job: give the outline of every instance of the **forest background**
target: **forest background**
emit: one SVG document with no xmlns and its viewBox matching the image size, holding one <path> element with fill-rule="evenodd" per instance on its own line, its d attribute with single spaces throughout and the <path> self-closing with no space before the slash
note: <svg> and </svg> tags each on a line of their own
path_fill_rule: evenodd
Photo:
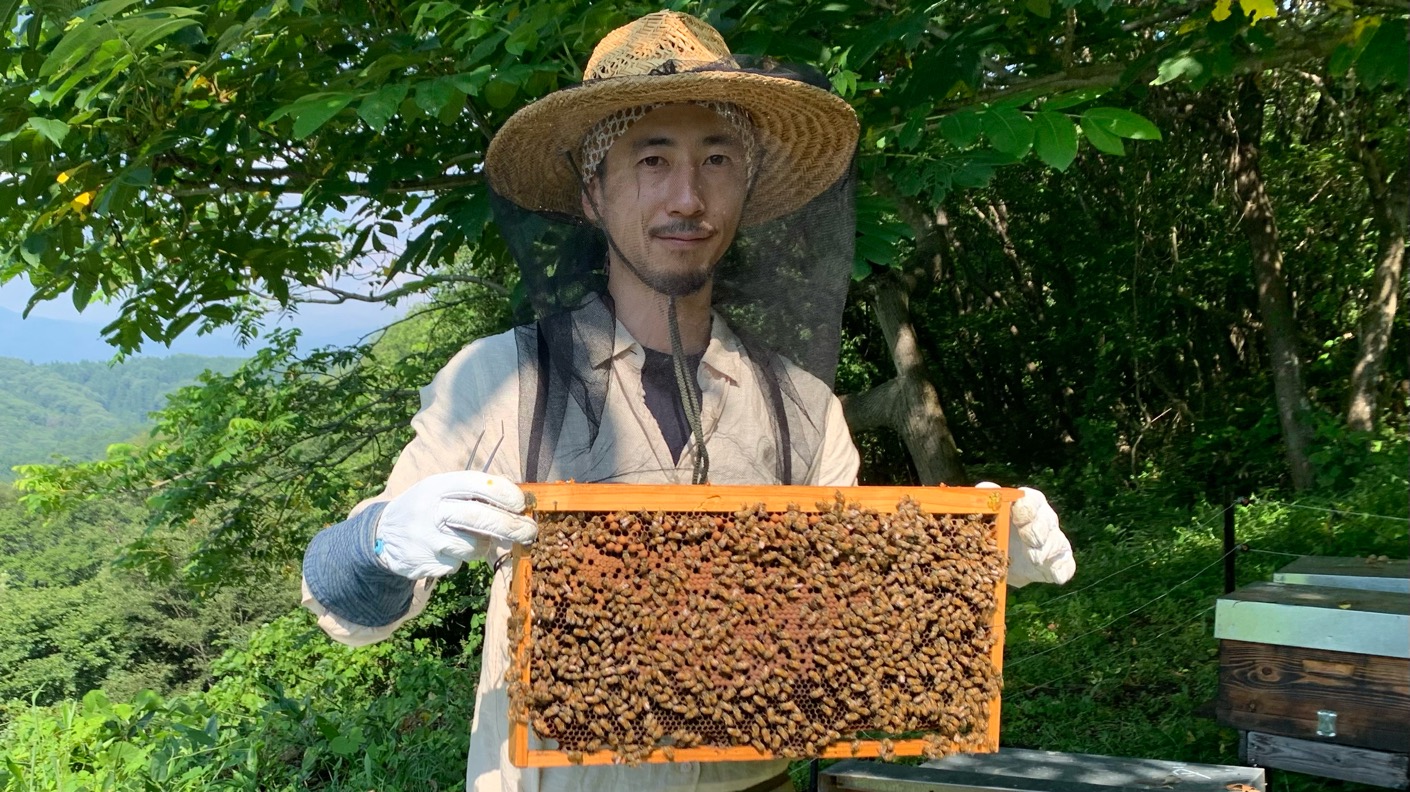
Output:
<svg viewBox="0 0 1410 792">
<path fill-rule="evenodd" d="M 1009 599 L 1003 744 L 1199 761 L 1234 762 L 1234 736 L 1211 721 L 1217 651 L 1211 632 L 1224 506 L 1239 497 L 1240 580 L 1263 579 L 1292 554 L 1406 555 L 1408 326 L 1400 307 L 1410 193 L 1407 165 L 1407 14 L 1405 0 L 1353 2 L 1039 0 L 923 3 L 784 0 L 753 4 L 668 3 L 717 25 L 735 50 L 817 65 L 861 115 L 857 251 L 838 380 L 869 483 L 995 480 L 1039 486 L 1055 504 L 1077 549 L 1080 573 L 1067 588 L 1029 587 Z M 657 6 L 577 2 L 99 2 L 0 2 L 6 46 L 0 58 L 0 280 L 30 283 L 36 303 L 59 299 L 121 307 L 105 334 L 121 354 L 231 326 L 253 342 L 251 360 L 173 393 L 147 433 L 92 459 L 20 468 L 17 488 L 0 494 L 0 605 L 8 616 L 0 642 L 8 684 L 0 693 L 0 789 L 447 789 L 461 784 L 487 579 L 477 567 L 443 585 L 431 610 L 390 641 L 354 652 L 330 643 L 294 605 L 301 551 L 312 533 L 378 488 L 407 433 L 418 390 L 460 346 L 528 315 L 512 264 L 492 223 L 479 165 L 494 129 L 523 103 L 577 80 L 588 51 L 605 32 Z M 319 301 L 379 301 L 414 308 L 375 343 L 301 354 L 286 332 L 261 332 L 271 312 Z M 1323 782 L 1279 773 L 1275 789 L 1321 788 Z"/>
</svg>

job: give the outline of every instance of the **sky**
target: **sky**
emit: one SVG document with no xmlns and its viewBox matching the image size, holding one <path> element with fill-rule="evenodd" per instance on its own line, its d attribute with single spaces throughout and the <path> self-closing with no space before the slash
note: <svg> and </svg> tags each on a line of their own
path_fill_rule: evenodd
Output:
<svg viewBox="0 0 1410 792">
<path fill-rule="evenodd" d="M 0 357 L 20 358 L 34 362 L 110 359 L 116 350 L 101 343 L 101 328 L 118 316 L 120 302 L 112 304 L 92 303 L 79 313 L 68 296 L 36 305 L 29 320 L 17 325 L 18 318 L 4 313 L 22 314 L 33 291 L 26 280 L 19 278 L 0 285 Z M 401 317 L 415 301 L 402 300 L 397 307 L 351 300 L 338 305 L 302 304 L 296 314 L 267 318 L 277 327 L 301 329 L 300 348 L 306 350 L 322 346 L 352 344 Z M 193 328 L 174 341 L 170 348 L 155 343 L 144 347 L 139 355 L 158 357 L 177 354 L 248 357 L 259 347 L 241 348 L 231 328 L 206 336 L 197 336 Z M 352 270 L 331 284 L 344 290 L 365 293 L 369 290 L 361 277 L 382 270 L 392 254 L 368 251 Z M 360 201 L 354 201 L 343 212 L 330 212 L 324 219 L 335 225 L 346 223 L 363 209 Z M 398 230 L 394 251 L 417 230 L 414 223 L 408 219 L 392 223 Z M 387 288 L 403 285 L 397 278 Z M 5 338 L 7 331 L 18 337 Z"/>
<path fill-rule="evenodd" d="M 0 356 L 20 358 L 38 363 L 60 360 L 108 359 L 115 350 L 101 343 L 101 328 L 118 315 L 118 306 L 98 303 L 91 304 L 80 314 L 67 297 L 37 305 L 27 321 L 19 323 L 17 317 L 6 313 L 21 314 L 32 292 L 26 280 L 16 279 L 0 286 L 0 344 Z M 277 326 L 300 328 L 303 332 L 304 348 L 333 344 L 351 343 L 395 320 L 406 310 L 406 302 L 395 308 L 378 304 L 351 301 L 340 305 L 308 304 L 301 306 L 298 314 L 281 318 Z M 140 354 L 159 357 L 173 354 L 222 355 L 248 357 L 255 350 L 240 347 L 230 330 L 198 338 L 192 329 L 175 341 L 170 348 L 158 344 L 145 347 Z"/>
</svg>

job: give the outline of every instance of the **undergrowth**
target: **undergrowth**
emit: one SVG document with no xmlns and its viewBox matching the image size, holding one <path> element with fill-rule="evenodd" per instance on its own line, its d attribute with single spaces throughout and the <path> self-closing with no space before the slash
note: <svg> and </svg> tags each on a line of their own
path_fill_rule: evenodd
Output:
<svg viewBox="0 0 1410 792">
<path fill-rule="evenodd" d="M 429 612 L 388 642 L 355 650 L 331 643 L 301 610 L 262 627 L 241 647 L 226 652 L 212 668 L 213 682 L 202 692 L 166 699 L 144 692 L 127 701 L 111 701 L 101 692 L 19 714 L 0 736 L 0 791 L 15 792 L 86 790 L 322 790 L 328 792 L 462 788 L 488 575 L 479 567 L 443 584 Z M 1222 503 L 1174 506 L 1155 488 L 1133 490 L 1067 513 L 1054 497 L 1078 556 L 1078 575 L 1064 587 L 1036 585 L 1010 593 L 1001 740 L 1007 746 L 1196 762 L 1237 763 L 1236 733 L 1214 723 L 1218 646 L 1213 636 L 1214 602 L 1222 592 Z M 1387 441 L 1335 492 L 1293 501 L 1269 496 L 1237 508 L 1237 535 L 1249 550 L 1237 554 L 1238 582 L 1265 580 L 1297 554 L 1405 557 L 1408 451 L 1403 441 Z M 1290 773 L 1268 772 L 1272 792 L 1371 789 Z"/>
</svg>

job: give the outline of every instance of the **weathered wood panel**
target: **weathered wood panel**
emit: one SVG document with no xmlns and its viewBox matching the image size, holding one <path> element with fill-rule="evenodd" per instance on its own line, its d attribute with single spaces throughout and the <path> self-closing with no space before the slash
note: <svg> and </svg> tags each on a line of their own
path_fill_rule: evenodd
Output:
<svg viewBox="0 0 1410 792">
<path fill-rule="evenodd" d="M 1404 753 L 1385 752 L 1249 731 L 1244 737 L 1243 752 L 1250 763 L 1266 767 L 1293 771 L 1335 779 L 1369 784 L 1396 789 L 1410 789 L 1410 761 Z"/>
<path fill-rule="evenodd" d="M 1221 642 L 1218 721 L 1234 728 L 1392 751 L 1405 751 L 1410 745 L 1410 660 L 1377 656 L 1225 640 Z M 1318 738 L 1318 709 L 1337 712 L 1335 737 Z"/>
<path fill-rule="evenodd" d="M 1383 561 L 1377 559 L 1313 556 L 1303 556 L 1288 564 L 1274 573 L 1273 581 L 1278 583 L 1410 593 L 1410 560 L 1402 559 Z"/>
<path fill-rule="evenodd" d="M 1232 789 L 1266 790 L 1264 770 L 1257 768 L 1201 764 L 1173 761 L 1003 748 L 996 754 L 956 755 L 914 766 L 847 760 L 822 770 L 819 788 L 825 792 L 1041 792 L 1147 792 L 1152 789 L 1179 792 L 1227 792 Z"/>
</svg>

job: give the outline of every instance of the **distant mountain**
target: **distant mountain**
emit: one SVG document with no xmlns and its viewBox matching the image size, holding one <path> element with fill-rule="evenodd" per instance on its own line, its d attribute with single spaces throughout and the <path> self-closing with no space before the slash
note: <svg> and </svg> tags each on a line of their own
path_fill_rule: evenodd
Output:
<svg viewBox="0 0 1410 792">
<path fill-rule="evenodd" d="M 107 360 L 113 357 L 115 349 L 101 340 L 101 325 L 88 323 L 33 317 L 24 320 L 19 313 L 0 307 L 0 356 L 12 357 L 39 363 L 61 360 Z"/>
<path fill-rule="evenodd" d="M 51 461 L 55 455 L 84 460 L 101 457 L 109 444 L 130 439 L 147 430 L 151 424 L 148 413 L 163 407 L 165 394 L 192 382 L 206 369 L 231 372 L 242 362 L 239 358 L 177 355 L 162 358 L 134 358 L 117 365 L 95 362 L 31 364 L 22 360 L 0 357 L 0 481 L 13 480 L 12 465 Z"/>
<path fill-rule="evenodd" d="M 18 313 L 0 306 L 0 357 L 9 357 L 36 363 L 90 361 L 109 361 L 115 355 L 116 349 L 103 341 L 101 331 L 105 323 L 35 317 L 24 318 Z M 244 356 L 250 353 L 241 349 L 232 338 L 217 335 L 197 336 L 193 332 L 175 342 L 181 353 L 205 356 Z M 150 355 L 161 355 L 170 352 L 158 343 L 143 351 Z"/>
<path fill-rule="evenodd" d="M 0 306 L 0 357 L 9 357 L 36 363 L 91 361 L 107 361 L 112 359 L 117 350 L 102 340 L 101 330 L 106 322 L 55 319 L 32 316 L 27 319 L 15 311 Z M 299 347 L 303 352 L 330 345 L 341 346 L 357 343 L 363 336 L 395 318 L 394 313 L 385 316 L 363 315 L 339 321 L 324 315 L 321 321 L 310 311 L 310 315 L 297 317 L 302 330 Z M 228 331 L 200 337 L 191 330 L 174 341 L 171 349 L 150 342 L 143 350 L 143 355 L 160 356 L 176 354 L 216 357 L 226 356 L 247 357 L 263 345 L 258 340 L 248 349 L 241 348 Z M 280 326 L 288 327 L 294 320 L 286 318 Z"/>
</svg>

